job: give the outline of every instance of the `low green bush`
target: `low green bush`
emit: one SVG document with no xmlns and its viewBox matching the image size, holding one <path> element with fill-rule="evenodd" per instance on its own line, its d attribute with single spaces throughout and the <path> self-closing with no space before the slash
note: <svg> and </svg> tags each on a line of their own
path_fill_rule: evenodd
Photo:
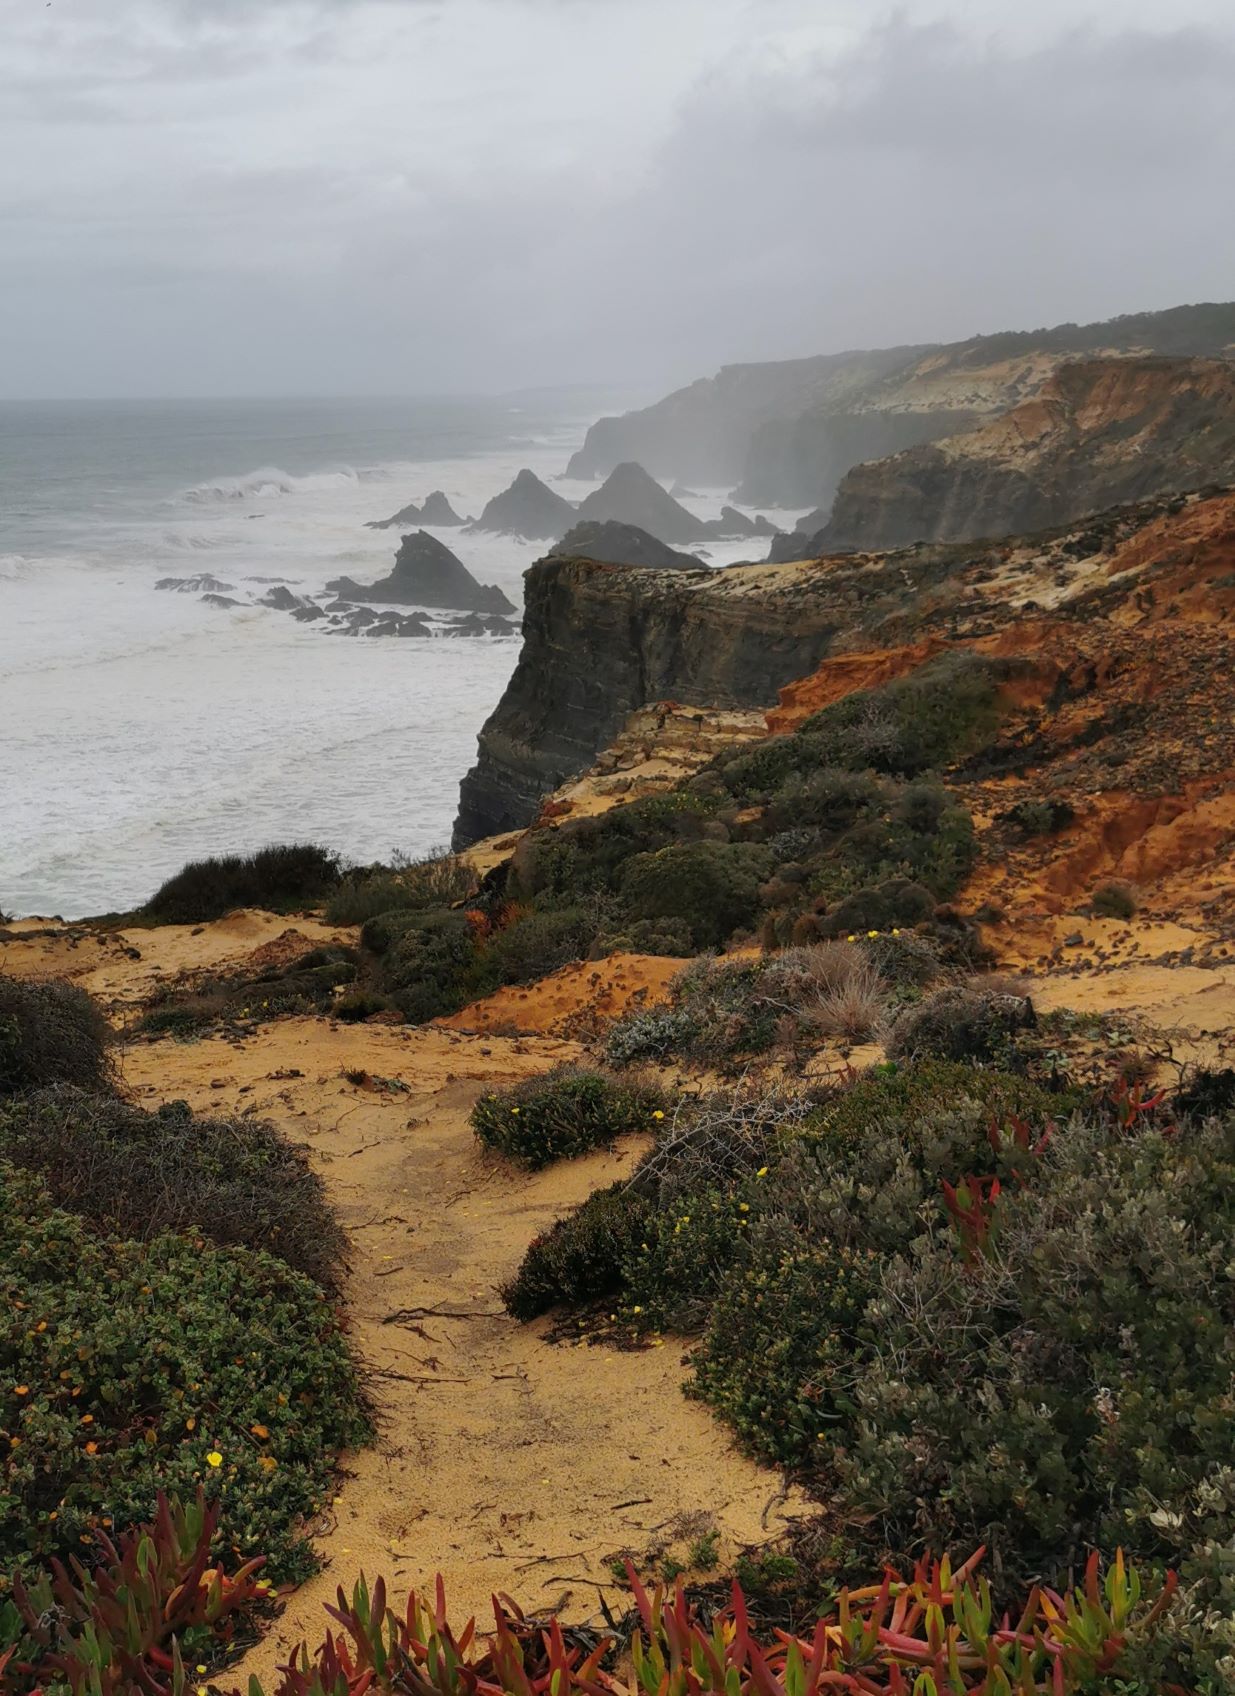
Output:
<svg viewBox="0 0 1235 1696">
<path fill-rule="evenodd" d="M 507 1089 L 482 1095 L 472 1111 L 471 1124 L 480 1143 L 533 1170 L 613 1143 L 618 1136 L 654 1130 L 657 1115 L 663 1118 L 664 1092 L 652 1084 L 620 1081 L 598 1072 L 565 1066 Z"/>
<path fill-rule="evenodd" d="M 528 1321 L 558 1306 L 587 1307 L 618 1292 L 622 1288 L 623 1266 L 628 1249 L 642 1242 L 646 1224 L 654 1213 L 654 1204 L 620 1181 L 595 1194 L 531 1242 L 514 1276 L 502 1287 L 501 1296 L 507 1311 L 515 1320 Z"/>
<path fill-rule="evenodd" d="M 200 1484 L 222 1507 L 221 1540 L 242 1555 L 266 1553 L 274 1578 L 302 1578 L 313 1562 L 301 1526 L 324 1501 L 334 1457 L 371 1433 L 354 1368 L 332 1309 L 318 1286 L 272 1255 L 241 1248 L 218 1248 L 199 1237 L 162 1235 L 142 1243 L 97 1234 L 82 1218 L 54 1208 L 39 1180 L 0 1161 L 0 1476 L 0 1564 L 26 1570 L 79 1553 L 95 1527 L 131 1525 L 150 1517 L 160 1488 L 191 1498 Z"/>
<path fill-rule="evenodd" d="M 418 1023 L 455 1012 L 471 998 L 470 988 L 476 960 L 476 929 L 465 913 L 445 908 L 398 915 L 400 930 L 381 957 L 380 987 L 411 1023 Z"/>
<path fill-rule="evenodd" d="M 906 676 L 868 690 L 856 691 L 807 719 L 797 730 L 801 738 L 820 738 L 833 743 L 837 756 L 832 763 L 910 777 L 929 770 L 939 770 L 982 748 L 996 732 L 1000 718 L 999 687 L 1008 666 L 964 650 L 952 650 L 928 660 Z"/>
<path fill-rule="evenodd" d="M 868 1133 L 884 1136 L 911 1151 L 918 1146 L 922 1126 L 936 1110 L 961 1111 L 978 1110 L 984 1123 L 1019 1117 L 1041 1129 L 1065 1118 L 1082 1103 L 1076 1094 L 1051 1090 L 1019 1074 L 946 1060 L 932 1059 L 909 1065 L 886 1063 L 863 1075 L 819 1109 L 814 1126 L 815 1134 L 850 1148 L 859 1147 Z"/>
<path fill-rule="evenodd" d="M 752 925 L 760 908 L 759 890 L 771 869 L 770 851 L 759 844 L 704 842 L 672 845 L 651 853 L 638 853 L 625 864 L 618 889 L 625 909 L 634 921 L 680 921 L 689 928 L 693 945 L 698 951 L 719 946 L 740 928 Z"/>
<path fill-rule="evenodd" d="M 127 1239 L 148 1240 L 169 1231 L 192 1231 L 221 1246 L 237 1245 L 270 1252 L 335 1294 L 346 1266 L 346 1238 L 326 1201 L 320 1177 L 311 1169 L 304 1151 L 287 1142 L 273 1126 L 248 1117 L 197 1117 L 181 1101 L 152 1113 L 118 1100 L 64 1086 L 26 1097 L 0 1109 L 0 1159 L 39 1176 L 53 1203 L 85 1218 L 98 1230 Z"/>
<path fill-rule="evenodd" d="M 87 993 L 74 984 L 56 980 L 29 983 L 0 972 L 0 1098 L 61 1083 L 102 1091 L 113 1087 L 113 1070 L 108 1049 L 111 1031 L 100 1008 Z"/>
<path fill-rule="evenodd" d="M 1116 880 L 1109 880 L 1098 885 L 1093 892 L 1090 905 L 1095 916 L 1128 921 L 1136 915 L 1139 904 L 1135 890 L 1129 884 Z"/>
<path fill-rule="evenodd" d="M 336 990 L 354 981 L 359 973 L 357 952 L 345 946 L 329 945 L 312 949 L 286 965 L 269 968 L 255 977 L 240 973 L 200 980 L 190 989 L 171 988 L 158 993 L 146 1007 L 134 1028 L 143 1035 L 191 1037 L 217 1024 L 250 1025 L 284 1015 L 332 1012 Z"/>
<path fill-rule="evenodd" d="M 1147 1114 L 1126 1122 L 1106 1113 L 1030 1125 L 1035 1090 L 1022 1079 L 1002 1078 L 1003 1105 L 1026 1119 L 992 1126 L 989 1106 L 938 1088 L 963 1067 L 867 1080 L 865 1103 L 842 1096 L 806 1137 L 796 1138 L 756 1192 L 747 1248 L 722 1276 L 696 1362 L 693 1391 L 721 1412 L 755 1453 L 802 1474 L 836 1523 L 870 1552 L 984 1545 L 991 1549 L 998 1598 L 1032 1576 L 1056 1585 L 1096 1547 L 1121 1547 L 1152 1570 L 1178 1569 L 1188 1592 L 1175 1647 L 1185 1688 L 1219 1692 L 1234 1645 L 1235 1576 L 1228 1557 L 1235 1531 L 1230 1361 L 1235 1347 L 1235 1280 L 1228 1251 L 1235 1220 L 1235 1119 L 1164 1127 Z M 873 1090 L 897 1098 L 893 1114 L 871 1113 Z"/>
<path fill-rule="evenodd" d="M 400 864 L 357 869 L 344 876 L 327 903 L 325 918 L 333 924 L 361 925 L 373 918 L 396 911 L 413 911 L 462 903 L 472 896 L 477 886 L 477 875 L 467 862 L 444 851 Z"/>
<path fill-rule="evenodd" d="M 480 972 L 494 983 L 524 983 L 543 977 L 565 965 L 585 957 L 597 933 L 596 909 L 583 906 L 570 906 L 550 911 L 532 911 L 521 914 L 510 923 L 493 932 L 484 942 L 478 964 Z"/>
<path fill-rule="evenodd" d="M 1031 999 L 1023 996 L 958 985 L 945 987 L 902 1013 L 895 1022 L 885 1048 L 891 1060 L 934 1059 L 998 1064 L 1016 1070 L 1020 1062 L 1018 1046 L 1024 1032 L 1034 1030 L 1037 1020 Z"/>
<path fill-rule="evenodd" d="M 278 913 L 297 910 L 325 899 L 341 880 L 338 856 L 313 843 L 269 846 L 247 856 L 231 855 L 190 862 L 158 889 L 141 910 L 147 917 L 164 924 L 193 924 L 211 921 L 236 908 L 250 906 Z"/>
</svg>

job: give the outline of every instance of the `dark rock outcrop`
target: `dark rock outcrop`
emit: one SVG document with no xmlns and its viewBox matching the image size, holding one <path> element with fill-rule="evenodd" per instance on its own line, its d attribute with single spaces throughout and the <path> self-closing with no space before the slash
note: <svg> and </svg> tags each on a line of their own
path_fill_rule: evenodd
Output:
<svg viewBox="0 0 1235 1696">
<path fill-rule="evenodd" d="M 546 558 L 526 573 L 523 651 L 502 699 L 480 733 L 477 762 L 462 783 L 454 846 L 530 824 L 544 797 L 588 768 L 636 710 L 665 700 L 699 708 L 774 707 L 780 689 L 813 673 L 825 659 L 852 658 L 839 694 L 898 673 L 879 668 L 908 645 L 917 645 L 923 658 L 968 635 L 994 638 L 1013 619 L 1036 621 L 1041 595 L 1052 595 L 1061 618 L 1060 587 L 1076 583 L 1071 616 L 1081 623 L 1127 598 L 1127 587 L 1108 582 L 1107 567 L 1119 550 L 1135 559 L 1141 536 L 1158 537 L 1149 554 L 1159 562 L 1144 580 L 1144 593 L 1169 605 L 1179 561 L 1192 557 L 1182 545 L 1163 546 L 1161 525 L 1194 507 L 1193 530 L 1216 526 L 1211 556 L 1229 558 L 1235 493 L 1207 502 L 1177 495 L 1117 509 L 1031 536 L 968 544 L 920 544 L 890 553 L 831 557 L 772 572 L 746 566 L 689 574 L 640 570 L 576 559 Z M 1204 578 L 1194 586 L 1198 608 L 1213 598 L 1213 584 Z M 1022 567 L 1009 578 L 1007 563 L 1013 545 Z M 816 693 L 809 712 L 839 696 Z"/>
<path fill-rule="evenodd" d="M 764 514 L 758 514 L 752 519 L 731 505 L 724 505 L 721 510 L 719 519 L 709 522 L 708 528 L 710 533 L 718 537 L 758 538 L 763 537 L 774 537 L 782 533 Z"/>
<path fill-rule="evenodd" d="M 265 595 L 261 596 L 258 604 L 276 610 L 293 612 L 304 607 L 306 603 L 303 598 L 295 595 L 285 586 L 279 585 L 269 589 Z"/>
<path fill-rule="evenodd" d="M 380 521 L 367 521 L 365 527 L 376 530 L 400 527 L 409 527 L 426 521 L 422 510 L 413 503 L 409 504 L 390 517 Z"/>
<path fill-rule="evenodd" d="M 362 585 L 344 576 L 325 585 L 342 600 L 399 604 L 488 613 L 514 612 L 515 606 L 499 588 L 480 585 L 454 553 L 437 539 L 422 531 L 402 539 L 392 574 L 372 585 Z"/>
<path fill-rule="evenodd" d="M 442 491 L 438 490 L 431 493 L 424 502 L 420 516 L 421 523 L 435 527 L 455 527 L 463 525 L 466 521 L 454 511 L 447 497 Z"/>
<path fill-rule="evenodd" d="M 1217 360 L 1111 358 L 1065 362 L 1034 398 L 973 431 L 852 469 L 841 485 L 830 520 L 808 543 L 807 555 L 851 549 L 885 549 L 919 541 L 954 541 L 1029 531 L 1064 523 L 1111 506 L 1194 489 L 1228 479 L 1235 470 L 1235 362 Z"/>
<path fill-rule="evenodd" d="M 733 593 L 733 571 L 655 572 L 583 560 L 550 557 L 535 564 L 525 576 L 524 646 L 503 699 L 480 733 L 478 763 L 463 781 L 454 839 L 456 847 L 530 822 L 543 796 L 583 769 L 612 738 L 633 709 L 662 698 L 710 706 L 748 707 L 774 703 L 778 687 L 812 670 L 829 651 L 836 625 L 836 610 L 825 598 L 802 604 L 792 595 L 753 597 Z"/>
<path fill-rule="evenodd" d="M 603 522 L 612 521 L 640 528 L 665 544 L 688 543 L 704 539 L 709 533 L 708 525 L 675 500 L 642 466 L 634 462 L 624 462 L 615 468 L 602 486 L 580 503 L 577 514 L 580 520 Z"/>
<path fill-rule="evenodd" d="M 528 540 L 557 540 L 576 519 L 576 511 L 572 504 L 547 486 L 530 470 L 522 469 L 508 489 L 490 500 L 469 529 L 510 535 Z"/>
<path fill-rule="evenodd" d="M 244 604 L 233 597 L 216 592 L 208 592 L 201 595 L 202 602 L 220 609 L 231 609 Z"/>
<path fill-rule="evenodd" d="M 451 621 L 442 627 L 440 634 L 445 637 L 515 636 L 518 632 L 517 627 L 513 621 L 498 616 L 473 613 L 461 619 Z"/>
<path fill-rule="evenodd" d="M 220 580 L 208 573 L 204 573 L 184 578 L 164 577 L 155 582 L 155 590 L 176 592 L 221 595 L 232 591 L 235 586 Z"/>
<path fill-rule="evenodd" d="M 616 522 L 591 520 L 575 524 L 551 550 L 548 557 L 576 558 L 660 570 L 707 570 L 702 561 L 691 555 L 674 550 L 638 526 Z"/>
</svg>

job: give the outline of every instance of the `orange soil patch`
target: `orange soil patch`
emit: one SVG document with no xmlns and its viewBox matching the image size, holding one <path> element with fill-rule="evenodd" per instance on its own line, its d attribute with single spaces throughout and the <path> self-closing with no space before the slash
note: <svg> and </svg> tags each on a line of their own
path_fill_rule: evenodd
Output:
<svg viewBox="0 0 1235 1696">
<path fill-rule="evenodd" d="M 506 987 L 448 1017 L 433 1022 L 442 1029 L 476 1032 L 576 1035 L 597 1030 L 632 1011 L 665 1003 L 669 995 L 669 984 L 688 962 L 674 957 L 618 953 L 599 961 L 571 964 L 530 985 Z"/>
</svg>

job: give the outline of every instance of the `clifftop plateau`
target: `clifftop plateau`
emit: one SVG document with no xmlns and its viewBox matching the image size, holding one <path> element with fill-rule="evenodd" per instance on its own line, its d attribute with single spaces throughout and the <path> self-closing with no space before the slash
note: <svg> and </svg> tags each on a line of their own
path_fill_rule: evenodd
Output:
<svg viewBox="0 0 1235 1696">
<path fill-rule="evenodd" d="M 656 476 L 696 483 L 738 483 L 737 498 L 753 506 L 826 506 L 846 471 L 856 464 L 958 433 L 1033 396 L 1063 360 L 1081 355 L 1160 354 L 1175 357 L 1212 357 L 1235 346 L 1235 304 L 1217 302 L 1128 315 L 1102 322 L 976 336 L 956 343 L 849 352 L 809 359 L 725 367 L 716 377 L 696 382 L 646 409 L 596 422 L 568 468 L 572 476 L 603 477 L 622 460 L 636 459 Z"/>
</svg>

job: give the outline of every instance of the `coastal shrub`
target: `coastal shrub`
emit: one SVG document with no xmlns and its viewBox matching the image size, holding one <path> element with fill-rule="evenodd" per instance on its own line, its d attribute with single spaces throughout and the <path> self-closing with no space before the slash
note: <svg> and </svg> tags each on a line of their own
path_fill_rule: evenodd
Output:
<svg viewBox="0 0 1235 1696">
<path fill-rule="evenodd" d="M 344 876 L 327 903 L 325 917 L 329 923 L 354 925 L 395 911 L 454 905 L 472 897 L 477 885 L 477 875 L 466 861 L 443 850 L 393 865 L 354 869 Z"/>
<path fill-rule="evenodd" d="M 190 862 L 161 886 L 141 910 L 147 917 L 165 924 L 209 922 L 238 907 L 252 906 L 279 913 L 296 910 L 323 900 L 339 883 L 341 874 L 338 856 L 313 843 L 269 846 L 247 856 L 231 855 Z"/>
<path fill-rule="evenodd" d="M 468 973 L 474 968 L 476 955 L 475 926 L 465 913 L 450 909 L 439 908 L 399 916 L 408 922 L 381 957 L 380 987 L 412 1024 L 455 1012 L 469 1000 Z"/>
<path fill-rule="evenodd" d="M 858 1327 L 863 1369 L 846 1371 L 839 1400 L 822 1384 L 820 1401 L 838 1416 L 816 1461 L 842 1508 L 874 1510 L 879 1538 L 894 1547 L 939 1546 L 971 1534 L 990 1547 L 1006 1584 L 1032 1573 L 1058 1577 L 1095 1547 L 1118 1542 L 1138 1559 L 1179 1570 L 1196 1608 L 1219 1619 L 1235 1597 L 1219 1551 L 1235 1537 L 1235 1492 L 1229 1470 L 1235 1419 L 1230 1396 L 1230 1355 L 1235 1336 L 1229 1245 L 1235 1214 L 1235 1130 L 1212 1122 L 1171 1138 L 1150 1125 L 1119 1132 L 1099 1125 L 1074 1125 L 1040 1156 L 1038 1180 L 1004 1192 L 991 1249 L 959 1277 L 955 1242 L 939 1221 L 928 1221 L 911 1255 L 892 1255 L 881 1266 L 878 1288 Z M 1221 1689 L 1219 1662 L 1234 1646 L 1228 1616 L 1225 1632 L 1200 1633 L 1188 1650 L 1185 1687 Z"/>
<path fill-rule="evenodd" d="M 1074 820 L 1075 812 L 1071 804 L 1063 800 L 1024 799 L 997 816 L 998 822 L 1011 828 L 1023 839 L 1052 835 L 1065 828 Z"/>
<path fill-rule="evenodd" d="M 796 731 L 801 738 L 818 738 L 835 746 L 836 756 L 830 763 L 909 777 L 931 770 L 940 770 L 986 745 L 999 726 L 1000 665 L 966 650 L 952 650 L 929 659 L 906 676 L 867 690 L 856 691 L 808 718 Z"/>
<path fill-rule="evenodd" d="M 1091 898 L 1091 909 L 1096 916 L 1126 921 L 1132 919 L 1138 910 L 1138 902 L 1135 890 L 1129 884 L 1116 880 L 1107 880 L 1096 887 Z"/>
<path fill-rule="evenodd" d="M 535 980 L 585 957 L 596 935 L 597 919 L 596 907 L 570 906 L 548 911 L 530 911 L 522 913 L 511 923 L 493 932 L 484 943 L 478 968 L 495 983 L 522 983 Z"/>
<path fill-rule="evenodd" d="M 504 1090 L 486 1093 L 477 1101 L 470 1119 L 479 1142 L 533 1170 L 613 1143 L 618 1136 L 653 1130 L 657 1116 L 663 1118 L 663 1092 L 653 1084 L 620 1081 L 595 1071 L 565 1066 Z"/>
<path fill-rule="evenodd" d="M 200 1236 L 161 1235 L 143 1243 L 99 1234 L 79 1216 L 54 1208 L 41 1181 L 0 1161 L 0 1450 L 6 1457 L 0 1479 L 0 1564 L 25 1570 L 76 1553 L 95 1527 L 132 1525 L 150 1516 L 160 1487 L 190 1500 L 200 1484 L 221 1509 L 221 1543 L 244 1554 L 267 1554 L 275 1577 L 303 1577 L 311 1559 L 300 1526 L 323 1501 L 334 1456 L 370 1433 L 353 1366 L 336 1318 L 318 1286 L 272 1255 L 243 1248 L 218 1248 Z"/>
<path fill-rule="evenodd" d="M 819 1107 L 814 1125 L 818 1136 L 841 1147 L 858 1148 L 868 1133 L 900 1143 L 911 1156 L 921 1141 L 922 1127 L 934 1112 L 946 1111 L 966 1113 L 976 1109 L 984 1125 L 1019 1117 L 1041 1130 L 1064 1118 L 1080 1104 L 1071 1093 L 1050 1090 L 1017 1073 L 932 1058 L 905 1066 L 888 1062 L 860 1076 L 850 1086 Z"/>
<path fill-rule="evenodd" d="M 1221 1620 L 1235 1592 L 1221 1555 L 1235 1534 L 1230 1357 L 1235 1345 L 1235 1284 L 1228 1249 L 1235 1212 L 1235 1120 L 1164 1131 L 1147 1117 L 1122 1125 L 1105 1117 L 1073 1118 L 1048 1137 L 1008 1123 L 994 1136 L 984 1107 L 934 1104 L 913 1121 L 854 1112 L 850 1093 L 847 1137 L 823 1114 L 814 1134 L 796 1140 L 759 1190 L 746 1250 L 723 1277 L 699 1352 L 694 1387 L 759 1455 L 803 1473 L 835 1519 L 874 1552 L 981 1543 L 990 1547 L 1002 1590 L 1041 1575 L 1054 1584 L 1093 1548 L 1118 1542 L 1152 1566 L 1179 1568 L 1197 1617 Z M 1198 1629 L 1185 1643 L 1189 1689 L 1221 1689 L 1220 1658 L 1235 1644 L 1235 1634 Z M 1008 1091 L 1033 1090 L 1020 1079 L 1004 1079 Z"/>
<path fill-rule="evenodd" d="M 251 1025 L 283 1015 L 333 1011 L 336 990 L 354 981 L 358 974 L 358 957 L 354 949 L 330 944 L 312 949 L 283 966 L 274 966 L 254 976 L 238 973 L 202 979 L 191 989 L 170 988 L 156 993 L 134 1027 L 144 1035 L 190 1037 L 216 1024 Z"/>
<path fill-rule="evenodd" d="M 587 1307 L 618 1292 L 622 1288 L 623 1267 L 628 1251 L 643 1240 L 646 1224 L 654 1212 L 654 1203 L 621 1181 L 593 1193 L 586 1201 L 531 1242 L 514 1276 L 502 1287 L 501 1296 L 508 1313 L 517 1320 L 528 1321 L 558 1306 Z"/>
<path fill-rule="evenodd" d="M 746 1258 L 751 1208 L 740 1190 L 714 1189 L 678 1195 L 671 1206 L 660 1206 L 647 1220 L 638 1243 L 630 1243 L 621 1271 L 621 1299 L 624 1317 L 640 1331 L 670 1329 L 682 1335 L 701 1330 L 718 1295 Z"/>
<path fill-rule="evenodd" d="M 608 1064 L 615 1067 L 662 1060 L 684 1054 L 698 1033 L 698 1027 L 691 1013 L 681 1008 L 660 1007 L 630 1014 L 614 1022 L 606 1032 L 603 1053 Z"/>
<path fill-rule="evenodd" d="M 118 1100 L 66 1086 L 28 1096 L 0 1109 L 0 1159 L 39 1176 L 53 1204 L 86 1218 L 97 1231 L 143 1241 L 170 1231 L 191 1231 L 220 1246 L 234 1245 L 269 1251 L 331 1292 L 336 1292 L 346 1264 L 346 1238 L 326 1201 L 320 1177 L 311 1169 L 304 1151 L 287 1142 L 272 1125 L 247 1117 L 197 1117 L 180 1101 L 150 1112 Z"/>
<path fill-rule="evenodd" d="M 759 909 L 759 888 L 772 868 L 769 850 L 758 844 L 701 842 L 668 846 L 653 853 L 639 853 L 629 860 L 623 869 L 619 890 L 624 906 L 634 920 L 680 920 L 690 928 L 693 945 L 700 950 L 719 946 L 739 928 L 751 925 Z"/>
<path fill-rule="evenodd" d="M 0 1098 L 59 1083 L 72 1084 L 98 1091 L 111 1089 L 114 1079 L 108 1047 L 111 1032 L 102 1011 L 89 995 L 78 986 L 59 980 L 27 982 L 0 972 Z"/>
<path fill-rule="evenodd" d="M 699 840 L 713 822 L 719 801 L 684 787 L 645 797 L 595 817 L 568 820 L 552 829 L 528 832 L 515 851 L 510 870 L 509 893 L 515 899 L 544 905 L 575 904 L 590 895 L 603 895 L 612 888 L 622 866 L 635 854 L 655 851 L 672 844 Z"/>
<path fill-rule="evenodd" d="M 397 1011 L 387 996 L 367 991 L 357 991 L 336 1001 L 331 1010 L 333 1017 L 345 1023 L 357 1023 L 364 1022 L 378 1014 L 394 1012 L 398 1023 Z"/>
<path fill-rule="evenodd" d="M 892 1060 L 935 1059 L 1016 1065 L 1020 1034 L 1035 1027 L 1036 1017 L 1032 1002 L 1024 996 L 956 985 L 940 989 L 919 1004 L 903 1011 L 894 1023 L 887 1042 L 887 1054 Z"/>
</svg>

